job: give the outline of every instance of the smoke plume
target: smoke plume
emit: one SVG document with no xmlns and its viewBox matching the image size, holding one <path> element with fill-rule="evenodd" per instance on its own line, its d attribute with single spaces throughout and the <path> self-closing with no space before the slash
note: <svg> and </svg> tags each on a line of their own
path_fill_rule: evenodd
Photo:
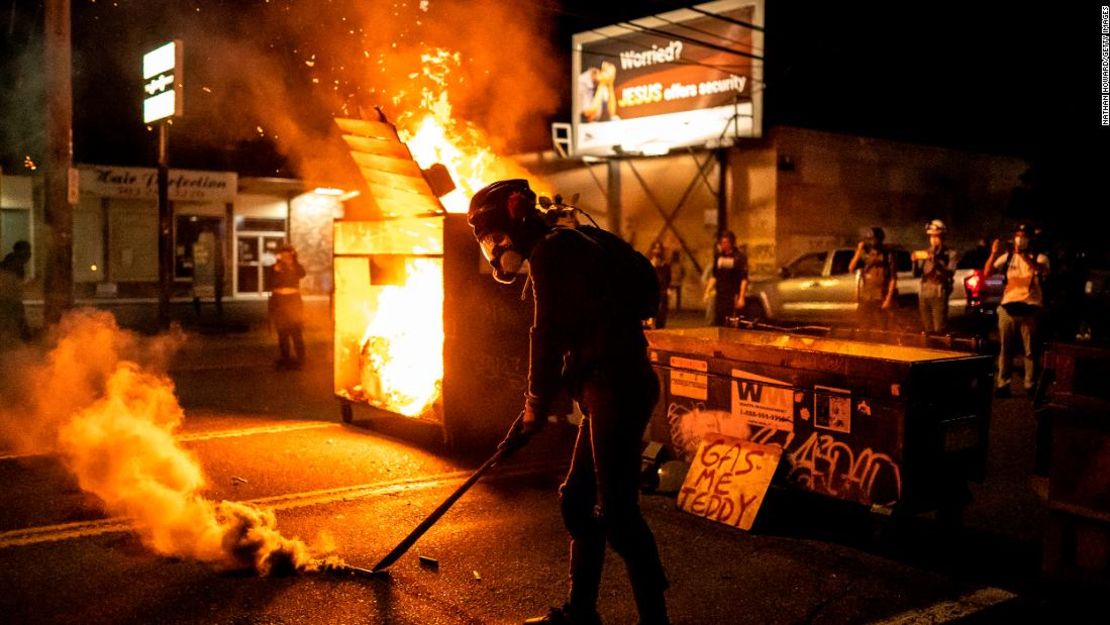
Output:
<svg viewBox="0 0 1110 625">
<path fill-rule="evenodd" d="M 274 512 L 231 501 L 213 502 L 202 496 L 207 481 L 198 460 L 175 442 L 174 433 L 185 416 L 174 394 L 172 383 L 162 372 L 169 356 L 182 339 L 176 334 L 146 340 L 119 328 L 110 312 L 84 310 L 68 314 L 59 325 L 48 352 L 27 350 L 5 355 L 0 364 L 0 440 L 19 451 L 54 452 L 84 490 L 100 499 L 108 513 L 130 518 L 143 543 L 158 554 L 196 559 L 224 570 L 253 570 L 262 575 L 317 570 L 326 563 L 319 556 L 331 549 L 325 536 L 316 547 L 278 533 Z"/>
</svg>

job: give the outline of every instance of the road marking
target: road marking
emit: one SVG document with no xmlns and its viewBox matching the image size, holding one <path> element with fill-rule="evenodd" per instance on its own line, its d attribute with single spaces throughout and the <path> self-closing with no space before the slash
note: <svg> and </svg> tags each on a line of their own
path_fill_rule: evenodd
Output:
<svg viewBox="0 0 1110 625">
<path fill-rule="evenodd" d="M 241 502 L 275 510 L 288 510 L 376 496 L 382 496 L 453 485 L 464 482 L 472 473 L 469 469 L 438 474 L 422 478 L 411 478 L 264 497 Z M 0 532 L 0 549 L 103 535 L 113 533 L 131 532 L 135 529 L 132 520 L 126 517 L 111 518 L 27 528 Z M 530 463 L 517 466 L 509 467 L 485 479 L 501 479 L 535 474 L 552 469 L 551 463 Z"/>
<path fill-rule="evenodd" d="M 261 426 L 218 431 L 193 433 L 180 435 L 175 439 L 181 442 L 187 442 L 244 436 L 250 436 L 259 434 L 280 433 L 316 429 L 342 428 L 341 424 L 328 422 L 302 422 L 267 426 Z"/>
<path fill-rule="evenodd" d="M 179 435 L 174 438 L 179 442 L 188 442 L 199 441 L 274 433 L 281 433 L 317 429 L 337 428 L 342 427 L 339 423 L 323 422 L 300 422 L 266 426 L 261 426 L 206 432 L 199 432 Z M 53 452 L 32 452 L 28 453 L 20 453 L 0 454 L 0 461 L 53 455 Z"/>
<path fill-rule="evenodd" d="M 1016 594 L 997 588 L 989 587 L 977 590 L 953 600 L 939 602 L 927 607 L 904 612 L 880 621 L 873 622 L 869 625 L 940 625 L 960 619 L 976 613 L 988 608 L 1016 598 Z"/>
</svg>

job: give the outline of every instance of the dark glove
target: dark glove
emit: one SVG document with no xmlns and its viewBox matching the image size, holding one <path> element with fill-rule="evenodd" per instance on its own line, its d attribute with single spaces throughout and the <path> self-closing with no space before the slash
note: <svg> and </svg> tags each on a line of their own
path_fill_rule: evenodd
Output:
<svg viewBox="0 0 1110 625">
<path fill-rule="evenodd" d="M 543 425 L 543 421 L 535 418 L 533 413 L 526 407 L 513 423 L 505 437 L 498 445 L 498 450 L 505 449 L 509 454 L 513 453 L 526 445 L 536 433 L 542 429 Z"/>
</svg>

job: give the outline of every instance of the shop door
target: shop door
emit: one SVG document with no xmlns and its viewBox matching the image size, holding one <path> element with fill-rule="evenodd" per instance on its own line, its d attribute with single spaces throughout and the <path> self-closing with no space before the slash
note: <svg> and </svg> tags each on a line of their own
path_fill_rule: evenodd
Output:
<svg viewBox="0 0 1110 625">
<path fill-rule="evenodd" d="M 271 275 L 267 269 L 276 262 L 278 248 L 285 240 L 283 236 L 262 234 L 240 233 L 237 235 L 236 274 L 236 295 L 262 295 L 270 290 L 269 280 Z"/>
</svg>

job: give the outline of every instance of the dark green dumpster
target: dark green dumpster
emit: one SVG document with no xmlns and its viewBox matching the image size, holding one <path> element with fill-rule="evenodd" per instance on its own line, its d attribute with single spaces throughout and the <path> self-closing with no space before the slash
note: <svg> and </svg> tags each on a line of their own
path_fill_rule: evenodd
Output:
<svg viewBox="0 0 1110 625">
<path fill-rule="evenodd" d="M 1043 571 L 1048 579 L 1075 589 L 1110 589 L 1110 383 L 1110 347 L 1054 343 L 1047 347 L 1045 355 L 1045 400 L 1039 411 L 1038 465 L 1048 473 L 1048 516 L 1044 538 Z"/>
<path fill-rule="evenodd" d="M 988 356 L 945 350 L 726 328 L 700 328 L 649 331 L 650 355 L 664 390 L 648 431 L 651 439 L 664 443 L 677 458 L 689 460 L 704 438 L 722 435 L 782 446 L 783 460 L 776 483 L 866 505 L 908 511 L 958 507 L 966 502 L 967 482 L 982 480 L 985 467 L 992 392 L 992 359 Z"/>
</svg>

